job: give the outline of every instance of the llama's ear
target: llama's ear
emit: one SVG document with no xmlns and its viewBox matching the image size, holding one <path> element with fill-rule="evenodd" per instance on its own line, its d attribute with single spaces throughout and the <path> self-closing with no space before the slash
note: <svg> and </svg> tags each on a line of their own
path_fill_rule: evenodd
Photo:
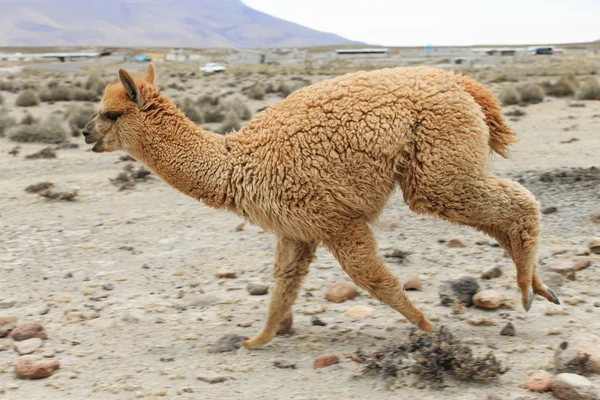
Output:
<svg viewBox="0 0 600 400">
<path fill-rule="evenodd" d="M 155 69 L 152 63 L 150 63 L 143 77 L 144 80 L 148 83 L 152 85 L 154 84 L 155 78 Z"/>
<path fill-rule="evenodd" d="M 132 76 L 128 72 L 121 68 L 119 71 L 119 77 L 122 84 L 130 100 L 137 104 L 139 107 L 142 103 L 141 95 L 139 89 Z"/>
</svg>

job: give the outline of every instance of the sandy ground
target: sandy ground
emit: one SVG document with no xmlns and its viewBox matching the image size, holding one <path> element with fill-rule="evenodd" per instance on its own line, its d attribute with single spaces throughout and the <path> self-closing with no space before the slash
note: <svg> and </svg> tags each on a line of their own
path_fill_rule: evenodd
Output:
<svg viewBox="0 0 600 400">
<path fill-rule="evenodd" d="M 396 249 L 411 252 L 404 263 L 387 262 L 397 276 L 406 277 L 417 271 L 423 282 L 423 290 L 408 295 L 436 324 L 448 326 L 459 338 L 468 340 L 476 353 L 491 352 L 512 368 L 496 382 L 466 383 L 447 378 L 445 389 L 398 384 L 390 389 L 380 377 L 361 374 L 361 367 L 347 356 L 358 349 L 373 350 L 391 340 L 405 340 L 412 327 L 401 316 L 362 292 L 355 299 L 336 304 L 323 299 L 329 283 L 348 278 L 327 250 L 321 248 L 295 306 L 294 333 L 278 337 L 263 349 L 212 354 L 206 350 L 224 334 L 254 335 L 261 327 L 269 296 L 250 296 L 245 287 L 252 282 L 271 283 L 274 236 L 250 225 L 237 232 L 239 217 L 213 210 L 175 191 L 156 177 L 121 192 L 110 181 L 128 164 L 119 160 L 120 154 L 93 154 L 79 137 L 80 149 L 59 150 L 57 159 L 27 160 L 23 157 L 46 146 L 37 144 L 23 145 L 19 157 L 6 154 L 16 145 L 3 137 L 0 146 L 0 315 L 17 315 L 20 322 L 40 322 L 50 336 L 38 353 L 58 357 L 62 367 L 47 379 L 29 381 L 15 378 L 13 363 L 17 356 L 11 339 L 0 339 L 0 397 L 11 399 L 123 399 L 159 397 L 201 399 L 326 399 L 349 398 L 484 399 L 493 392 L 503 399 L 550 399 L 552 395 L 530 393 L 522 387 L 528 373 L 542 368 L 552 371 L 554 348 L 576 332 L 600 332 L 600 277 L 600 255 L 590 255 L 592 265 L 556 288 L 564 304 L 558 307 L 538 298 L 528 314 L 518 306 L 491 311 L 470 308 L 458 316 L 439 303 L 438 288 L 440 281 L 465 275 L 479 278 L 482 271 L 498 265 L 505 273 L 499 278 L 480 282 L 481 287 L 497 289 L 518 304 L 514 265 L 479 232 L 409 212 L 398 191 L 393 195 L 376 232 L 382 252 Z M 503 176 L 518 179 L 536 195 L 542 206 L 557 205 L 558 212 L 544 216 L 540 255 L 545 265 L 559 258 L 569 258 L 593 236 L 600 236 L 600 226 L 587 220 L 593 209 L 600 206 L 600 174 L 591 170 L 578 181 L 559 174 L 573 167 L 600 167 L 600 102 L 583 102 L 585 107 L 568 107 L 574 100 L 550 99 L 524 109 L 528 114 L 511 123 L 521 138 L 507 161 L 493 156 L 492 168 Z M 48 180 L 63 188 L 79 187 L 79 196 L 76 202 L 52 202 L 22 190 L 28 185 Z M 338 354 L 341 363 L 323 369 L 313 370 L 313 359 L 324 354 Z M 343 312 L 355 305 L 371 306 L 376 312 L 362 319 L 347 318 Z M 462 235 L 466 248 L 451 248 L 441 241 L 456 235 Z M 229 379 L 213 384 L 196 379 L 210 371 Z M 225 267 L 238 273 L 236 279 L 218 279 L 216 270 Z M 516 327 L 516 337 L 500 336 L 499 331 L 510 320 Z M 494 325 L 473 327 L 466 319 L 489 317 Z M 296 369 L 282 369 L 273 365 L 274 358 L 296 363 Z M 565 315 L 545 315 L 546 311 L 563 307 Z M 539 180 L 544 172 L 555 178 L 551 183 Z M 313 314 L 328 325 L 311 325 Z M 564 301 L 579 297 L 583 301 L 571 306 Z M 180 307 L 194 298 L 200 305 Z M 36 112 L 42 115 L 48 106 L 38 106 Z M 8 104 L 14 103 L 11 95 L 4 94 Z M 589 377 L 600 386 L 599 375 Z"/>
</svg>

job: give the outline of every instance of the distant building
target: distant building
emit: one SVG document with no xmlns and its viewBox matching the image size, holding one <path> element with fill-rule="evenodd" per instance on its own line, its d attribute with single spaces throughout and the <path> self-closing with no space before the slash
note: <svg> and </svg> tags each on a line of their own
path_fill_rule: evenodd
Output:
<svg viewBox="0 0 600 400">
<path fill-rule="evenodd" d="M 379 54 L 377 55 L 383 54 L 387 54 L 389 49 L 385 48 L 360 48 L 358 49 L 337 49 L 335 50 L 336 54 L 341 55 L 362 55 Z"/>
</svg>

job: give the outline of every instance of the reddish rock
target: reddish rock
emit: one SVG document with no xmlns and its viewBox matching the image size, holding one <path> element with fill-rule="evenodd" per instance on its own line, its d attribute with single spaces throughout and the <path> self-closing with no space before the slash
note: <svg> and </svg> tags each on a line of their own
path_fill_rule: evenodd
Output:
<svg viewBox="0 0 600 400">
<path fill-rule="evenodd" d="M 330 301 L 336 303 L 340 303 L 348 299 L 352 299 L 356 297 L 357 291 L 354 285 L 347 281 L 337 281 L 329 285 L 325 294 L 325 298 Z"/>
<path fill-rule="evenodd" d="M 548 372 L 543 370 L 538 370 L 540 371 L 533 372 L 527 379 L 525 383 L 525 388 L 532 391 L 539 392 L 546 392 L 550 390 L 552 382 L 554 378 L 552 374 Z"/>
<path fill-rule="evenodd" d="M 405 290 L 415 290 L 420 291 L 422 288 L 422 283 L 420 278 L 418 274 L 413 274 L 406 279 L 403 286 Z"/>
<path fill-rule="evenodd" d="M 229 279 L 236 278 L 236 272 L 226 268 L 222 268 L 217 271 L 217 276 L 220 278 L 227 278 Z"/>
<path fill-rule="evenodd" d="M 0 325 L 0 338 L 4 338 L 8 336 L 9 336 L 16 326 L 11 324 L 6 324 L 4 325 Z"/>
<path fill-rule="evenodd" d="M 505 298 L 504 294 L 498 291 L 485 289 L 479 292 L 474 295 L 472 299 L 475 306 L 480 308 L 491 309 L 496 309 L 502 306 L 504 302 Z"/>
<path fill-rule="evenodd" d="M 588 247 L 592 253 L 596 254 L 600 254 L 600 238 L 592 238 L 588 243 Z"/>
<path fill-rule="evenodd" d="M 583 256 L 578 256 L 573 259 L 573 269 L 574 271 L 578 271 L 582 269 L 584 269 L 590 266 L 591 264 L 589 257 Z"/>
<path fill-rule="evenodd" d="M 466 246 L 462 238 L 458 236 L 457 236 L 450 238 L 447 243 L 448 246 L 454 248 L 462 248 L 466 247 Z"/>
<path fill-rule="evenodd" d="M 5 324 L 13 324 L 17 322 L 18 318 L 17 316 L 9 315 L 0 315 L 0 325 Z"/>
<path fill-rule="evenodd" d="M 493 279 L 499 277 L 503 274 L 502 270 L 500 267 L 496 266 L 487 270 L 482 274 L 481 278 L 484 279 L 488 279 L 486 280 Z"/>
<path fill-rule="evenodd" d="M 345 315 L 348 317 L 358 319 L 363 318 L 370 315 L 375 311 L 372 307 L 364 306 L 354 306 L 345 311 Z"/>
<path fill-rule="evenodd" d="M 287 334 L 292 332 L 293 328 L 293 316 L 292 312 L 288 312 L 279 323 L 279 327 L 277 333 L 278 334 Z"/>
<path fill-rule="evenodd" d="M 330 354 L 332 355 L 325 355 L 317 357 L 314 361 L 314 369 L 325 368 L 323 367 L 331 366 L 331 365 L 339 363 L 339 357 L 336 355 Z"/>
<path fill-rule="evenodd" d="M 246 224 L 245 222 L 238 224 L 235 229 L 236 232 L 239 232 L 243 230 Z"/>
<path fill-rule="evenodd" d="M 18 357 L 15 363 L 15 371 L 18 376 L 23 378 L 36 379 L 43 378 L 51 376 L 53 371 L 59 368 L 60 364 L 57 358 L 39 359 L 37 357 L 28 355 Z"/>
<path fill-rule="evenodd" d="M 37 323 L 26 323 L 16 327 L 11 333 L 10 336 L 14 341 L 20 341 L 32 338 L 38 338 L 46 340 L 48 338 L 43 326 Z"/>
</svg>

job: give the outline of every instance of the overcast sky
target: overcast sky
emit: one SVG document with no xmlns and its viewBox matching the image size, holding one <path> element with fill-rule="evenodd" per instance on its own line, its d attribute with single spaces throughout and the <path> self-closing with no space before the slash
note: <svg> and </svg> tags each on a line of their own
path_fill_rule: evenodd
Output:
<svg viewBox="0 0 600 400">
<path fill-rule="evenodd" d="M 335 33 L 350 39 L 387 46 L 460 45 L 487 44 L 544 44 L 591 41 L 600 39 L 600 0 L 408 0 L 242 0 L 249 6 L 269 14 L 318 30 Z"/>
</svg>

